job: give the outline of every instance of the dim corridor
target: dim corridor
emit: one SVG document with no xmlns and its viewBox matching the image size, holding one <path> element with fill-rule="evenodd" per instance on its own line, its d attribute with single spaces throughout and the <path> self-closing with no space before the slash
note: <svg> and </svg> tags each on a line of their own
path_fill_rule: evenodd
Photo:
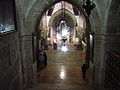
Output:
<svg viewBox="0 0 120 90">
<path fill-rule="evenodd" d="M 38 85 L 35 87 L 28 90 L 92 90 L 91 85 L 91 72 L 92 71 L 88 70 L 86 79 L 82 79 L 81 65 L 84 63 L 84 56 L 85 56 L 81 50 L 77 50 L 75 46 L 71 45 L 68 45 L 70 46 L 66 46 L 68 47 L 68 51 L 67 52 L 63 52 L 60 50 L 47 50 L 46 52 L 48 56 L 48 66 L 43 68 L 42 70 L 39 70 L 38 75 Z"/>
</svg>

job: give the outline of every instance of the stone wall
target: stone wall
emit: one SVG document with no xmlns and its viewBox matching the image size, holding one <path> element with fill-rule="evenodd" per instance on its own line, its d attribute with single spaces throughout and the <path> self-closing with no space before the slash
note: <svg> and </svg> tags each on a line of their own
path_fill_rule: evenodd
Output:
<svg viewBox="0 0 120 90">
<path fill-rule="evenodd" d="M 32 44 L 32 35 L 23 35 L 25 36 L 20 36 L 20 52 L 22 65 L 22 69 L 23 81 L 23 88 L 28 88 L 34 86 L 37 82 L 37 69 L 36 60 L 34 63 L 33 59 L 33 55 Z"/>
<path fill-rule="evenodd" d="M 0 38 L 0 90 L 21 90 L 22 88 L 22 83 L 21 66 L 19 54 L 19 41 L 17 32 L 11 32 L 13 33 L 9 33 L 5 35 L 1 35 Z"/>
</svg>

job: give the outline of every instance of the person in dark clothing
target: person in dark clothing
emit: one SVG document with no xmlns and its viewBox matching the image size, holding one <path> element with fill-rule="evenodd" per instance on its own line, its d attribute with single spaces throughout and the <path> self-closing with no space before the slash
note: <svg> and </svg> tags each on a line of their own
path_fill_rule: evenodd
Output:
<svg viewBox="0 0 120 90">
<path fill-rule="evenodd" d="M 40 68 L 44 67 L 44 61 L 43 50 L 38 50 L 38 54 L 37 65 L 38 69 L 42 69 Z"/>
<path fill-rule="evenodd" d="M 86 76 L 87 66 L 88 65 L 84 64 L 81 66 L 82 72 L 82 78 L 85 79 L 86 79 Z"/>
<path fill-rule="evenodd" d="M 47 56 L 46 52 L 43 52 L 44 61 L 44 65 L 46 68 L 47 64 Z"/>
</svg>

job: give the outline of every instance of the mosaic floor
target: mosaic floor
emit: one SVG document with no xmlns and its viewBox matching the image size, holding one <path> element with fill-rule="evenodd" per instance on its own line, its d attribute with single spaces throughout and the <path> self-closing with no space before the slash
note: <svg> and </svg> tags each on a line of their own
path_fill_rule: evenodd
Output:
<svg viewBox="0 0 120 90">
<path fill-rule="evenodd" d="M 84 60 L 84 55 L 82 51 L 78 50 L 76 50 L 76 48 L 72 46 L 69 46 L 68 50 L 67 52 L 63 52 L 59 50 L 50 50 L 46 51 L 46 52 L 48 56 L 48 66 L 38 72 L 38 85 L 35 87 L 28 90 L 92 90 L 91 85 L 91 78 L 90 80 L 91 76 L 91 75 L 89 71 L 88 70 L 86 79 L 82 79 L 81 66 L 83 64 Z"/>
</svg>

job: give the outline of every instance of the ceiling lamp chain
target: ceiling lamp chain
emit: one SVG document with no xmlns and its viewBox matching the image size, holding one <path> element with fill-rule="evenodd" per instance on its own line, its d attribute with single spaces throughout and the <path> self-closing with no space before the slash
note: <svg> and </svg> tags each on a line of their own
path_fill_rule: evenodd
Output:
<svg viewBox="0 0 120 90">
<path fill-rule="evenodd" d="M 62 9 L 61 17 L 61 21 L 64 21 L 65 15 L 65 2 L 62 0 L 61 3 L 61 11 Z"/>
</svg>

